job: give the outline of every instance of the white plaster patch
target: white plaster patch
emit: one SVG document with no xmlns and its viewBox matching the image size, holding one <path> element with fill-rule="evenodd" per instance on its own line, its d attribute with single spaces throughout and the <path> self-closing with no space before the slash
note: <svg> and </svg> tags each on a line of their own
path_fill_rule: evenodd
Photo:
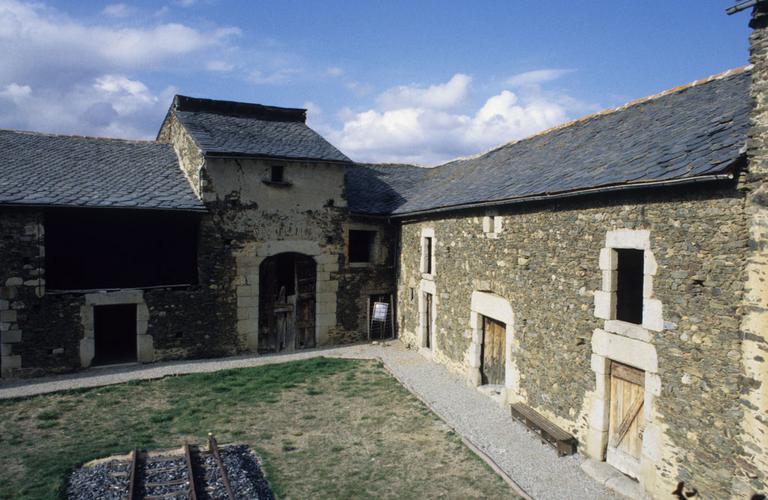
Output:
<svg viewBox="0 0 768 500">
<path fill-rule="evenodd" d="M 650 231 L 646 230 L 640 230 L 620 229 L 616 230 L 608 231 L 606 235 L 606 247 L 611 248 L 619 248 L 645 250 L 650 248 Z"/>
</svg>

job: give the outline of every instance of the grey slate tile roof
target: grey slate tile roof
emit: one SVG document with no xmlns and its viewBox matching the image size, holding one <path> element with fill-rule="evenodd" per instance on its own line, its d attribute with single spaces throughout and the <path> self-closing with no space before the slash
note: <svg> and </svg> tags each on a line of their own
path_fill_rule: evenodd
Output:
<svg viewBox="0 0 768 500">
<path fill-rule="evenodd" d="M 180 168 L 172 146 L 155 142 L 72 136 L 66 136 L 4 130 L 0 130 L 0 204 L 81 207 L 161 209 L 176 210 L 205 210 L 204 205 L 196 196 Z"/>
<path fill-rule="evenodd" d="M 235 156 L 327 161 L 334 162 L 351 162 L 348 158 L 305 123 L 306 110 L 302 109 L 270 107 L 254 104 L 194 98 L 177 95 L 174 99 L 171 111 L 185 128 L 206 156 Z"/>
<path fill-rule="evenodd" d="M 739 157 L 747 139 L 751 102 L 749 94 L 750 70 L 741 69 L 723 74 L 612 110 L 587 117 L 529 138 L 507 144 L 476 157 L 456 160 L 434 168 L 420 168 L 411 166 L 361 165 L 348 168 L 348 188 L 349 206 L 357 213 L 397 215 L 485 202 L 515 200 L 561 193 L 577 192 L 599 187 L 638 185 L 656 181 L 683 180 L 727 172 Z"/>
</svg>

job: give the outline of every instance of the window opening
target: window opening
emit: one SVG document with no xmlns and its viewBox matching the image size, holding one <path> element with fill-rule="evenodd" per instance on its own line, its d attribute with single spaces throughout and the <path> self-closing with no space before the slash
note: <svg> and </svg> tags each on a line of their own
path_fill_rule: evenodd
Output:
<svg viewBox="0 0 768 500">
<path fill-rule="evenodd" d="M 350 263 L 367 263 L 372 262 L 374 244 L 376 233 L 376 231 L 360 230 L 349 230 L 349 259 Z"/>
<path fill-rule="evenodd" d="M 271 168 L 271 181 L 273 182 L 280 183 L 284 182 L 284 166 L 280 165 L 273 165 Z"/>
<path fill-rule="evenodd" d="M 433 249 L 432 246 L 433 242 L 432 241 L 432 237 L 425 237 L 424 260 L 425 258 L 424 267 L 424 271 L 427 275 L 432 273 L 432 253 Z"/>
<path fill-rule="evenodd" d="M 616 315 L 616 319 L 635 324 L 642 324 L 644 256 L 643 250 L 627 249 L 616 249 L 618 261 L 617 270 Z"/>
</svg>

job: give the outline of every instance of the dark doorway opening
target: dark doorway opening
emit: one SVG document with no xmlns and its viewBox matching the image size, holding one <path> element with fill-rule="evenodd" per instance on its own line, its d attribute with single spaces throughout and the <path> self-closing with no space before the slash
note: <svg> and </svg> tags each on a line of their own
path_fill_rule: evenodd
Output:
<svg viewBox="0 0 768 500">
<path fill-rule="evenodd" d="M 137 308 L 135 304 L 94 306 L 94 332 L 95 354 L 92 365 L 100 365 L 133 362 L 137 361 Z"/>
<path fill-rule="evenodd" d="M 483 317 L 483 340 L 481 352 L 481 384 L 505 385 L 505 360 L 506 328 L 505 324 L 488 317 Z"/>
<path fill-rule="evenodd" d="M 643 250 L 627 249 L 617 249 L 618 262 L 617 269 L 616 319 L 636 324 L 642 324 L 644 255 Z"/>
<path fill-rule="evenodd" d="M 291 351 L 315 346 L 316 264 L 312 257 L 296 253 L 283 253 L 265 259 L 260 266 L 259 321 L 259 336 L 258 351 L 265 352 Z"/>
</svg>

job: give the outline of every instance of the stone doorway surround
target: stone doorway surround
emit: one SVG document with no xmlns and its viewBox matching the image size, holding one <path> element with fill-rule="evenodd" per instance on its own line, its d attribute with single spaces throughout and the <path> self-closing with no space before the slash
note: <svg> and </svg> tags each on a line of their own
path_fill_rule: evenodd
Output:
<svg viewBox="0 0 768 500">
<path fill-rule="evenodd" d="M 339 254 L 324 252 L 317 241 L 303 240 L 272 240 L 248 245 L 236 256 L 237 274 L 235 281 L 237 300 L 237 329 L 242 348 L 253 352 L 257 352 L 259 331 L 259 272 L 262 261 L 268 257 L 283 253 L 298 253 L 311 256 L 317 264 L 316 281 L 315 342 L 319 347 L 327 344 L 330 330 L 336 326 L 337 294 L 339 283 L 337 279 L 331 279 L 331 273 L 339 272 Z"/>
<path fill-rule="evenodd" d="M 81 308 L 81 321 L 84 331 L 84 335 L 80 342 L 79 352 L 82 367 L 90 367 L 95 354 L 94 306 L 111 305 L 134 304 L 138 307 L 136 312 L 137 318 L 136 330 L 137 340 L 137 361 L 143 363 L 149 363 L 154 361 L 155 357 L 153 337 L 147 334 L 149 317 L 149 311 L 144 299 L 142 290 L 120 290 L 122 291 L 89 293 L 85 295 L 85 303 Z"/>
<path fill-rule="evenodd" d="M 487 317 L 505 324 L 505 366 L 504 403 L 518 402 L 521 398 L 520 391 L 520 373 L 513 354 L 518 351 L 519 346 L 514 334 L 514 313 L 509 301 L 503 297 L 490 292 L 474 291 L 471 297 L 470 317 L 471 341 L 468 353 L 468 378 L 470 383 L 477 387 L 481 386 L 481 358 L 483 339 L 483 316 Z"/>
<path fill-rule="evenodd" d="M 418 341 L 419 351 L 428 355 L 437 351 L 438 339 L 436 328 L 437 322 L 437 308 L 438 298 L 434 281 L 422 279 L 419 286 L 418 299 L 419 326 Z M 431 323 L 429 330 L 432 336 L 429 349 L 427 348 L 426 327 L 427 314 L 426 307 L 426 302 L 424 298 L 425 293 L 432 294 Z"/>
<path fill-rule="evenodd" d="M 650 231 L 621 229 L 607 232 L 605 247 L 600 250 L 599 266 L 602 273 L 602 289 L 595 292 L 595 316 L 604 320 L 604 327 L 593 332 L 592 343 L 591 367 L 595 374 L 596 386 L 591 398 L 588 432 L 586 438 L 586 454 L 597 461 L 605 461 L 608 442 L 610 403 L 610 362 L 615 361 L 643 370 L 645 374 L 643 413 L 646 423 L 643 435 L 638 482 L 648 491 L 656 491 L 655 485 L 660 479 L 657 474 L 655 465 L 662 460 L 664 435 L 656 409 L 655 401 L 661 392 L 657 353 L 653 342 L 654 332 L 663 331 L 662 303 L 654 297 L 653 280 L 657 270 L 657 265 L 650 247 Z M 641 325 L 616 320 L 617 249 L 635 249 L 644 251 L 643 280 L 643 312 Z"/>
</svg>

